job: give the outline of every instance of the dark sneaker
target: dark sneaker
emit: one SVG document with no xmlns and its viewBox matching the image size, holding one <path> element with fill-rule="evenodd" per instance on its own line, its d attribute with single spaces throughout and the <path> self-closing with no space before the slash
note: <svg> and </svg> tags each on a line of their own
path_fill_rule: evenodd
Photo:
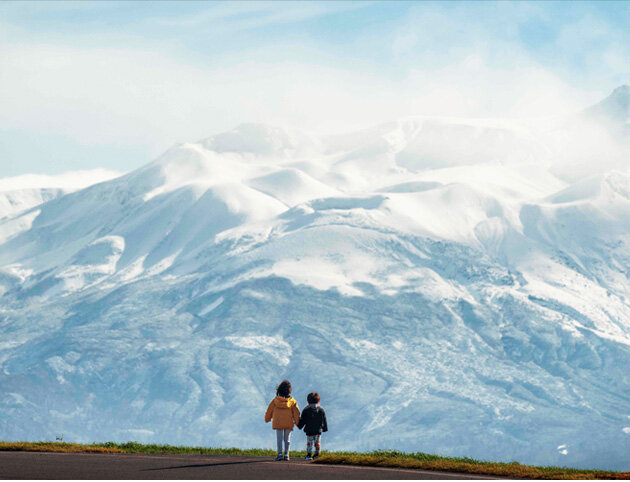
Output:
<svg viewBox="0 0 630 482">
<path fill-rule="evenodd" d="M 320 454 L 318 453 L 320 452 L 315 452 L 314 456 L 313 454 L 313 459 L 318 458 Z"/>
<path fill-rule="evenodd" d="M 289 461 L 290 459 L 288 454 L 285 454 L 283 458 L 284 461 Z"/>
<path fill-rule="evenodd" d="M 279 453 L 275 459 L 275 461 L 282 461 L 283 459 L 282 455 L 280 454 Z"/>
</svg>

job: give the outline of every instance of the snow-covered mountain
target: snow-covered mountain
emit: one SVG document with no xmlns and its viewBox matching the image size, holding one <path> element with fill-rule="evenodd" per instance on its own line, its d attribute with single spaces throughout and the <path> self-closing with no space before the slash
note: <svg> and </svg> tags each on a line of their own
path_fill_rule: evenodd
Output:
<svg viewBox="0 0 630 482">
<path fill-rule="evenodd" d="M 117 177 L 119 173 L 104 169 L 95 169 L 93 170 L 69 172 L 57 175 L 24 175 L 0 179 L 0 219 L 4 218 L 13 217 L 22 212 L 67 193 L 87 187 L 93 184 Z"/>
<path fill-rule="evenodd" d="M 600 103 L 595 117 L 584 113 L 572 120 L 532 121 L 409 118 L 364 131 L 325 138 L 281 128 L 249 124 L 198 142 L 175 146 L 153 162 L 126 175 L 57 197 L 0 221 L 0 432 L 2 439 L 49 439 L 58 434 L 75 441 L 131 440 L 246 447 L 272 445 L 274 437 L 262 416 L 279 380 L 289 377 L 300 406 L 309 391 L 318 390 L 330 421 L 325 447 L 361 450 L 386 448 L 526 462 L 628 470 L 630 441 L 630 152 L 615 109 L 629 98 L 628 88 L 614 92 L 614 101 Z M 601 122 L 601 110 L 609 109 L 614 122 Z"/>
</svg>

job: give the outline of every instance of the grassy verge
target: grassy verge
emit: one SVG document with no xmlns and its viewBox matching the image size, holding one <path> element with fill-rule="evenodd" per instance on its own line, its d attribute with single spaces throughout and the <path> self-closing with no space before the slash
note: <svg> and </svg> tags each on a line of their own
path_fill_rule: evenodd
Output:
<svg viewBox="0 0 630 482">
<path fill-rule="evenodd" d="M 433 470 L 515 478 L 536 479 L 630 479 L 630 473 L 593 470 L 584 470 L 561 467 L 547 467 L 522 465 L 517 462 L 506 463 L 488 462 L 465 458 L 447 457 L 421 453 L 407 453 L 392 451 L 376 451 L 368 453 L 361 453 L 341 452 L 324 454 L 318 459 L 318 463 L 329 464 L 342 464 L 363 466 Z"/>
<path fill-rule="evenodd" d="M 630 479 L 630 473 L 590 470 L 583 470 L 559 467 L 542 467 L 522 465 L 516 462 L 508 463 L 485 462 L 467 458 L 446 457 L 422 453 L 407 453 L 392 451 L 376 451 L 368 453 L 345 452 L 323 453 L 316 463 L 329 464 L 432 470 L 504 477 L 535 479 Z M 228 448 L 194 447 L 151 444 L 141 444 L 136 442 L 118 443 L 110 442 L 88 444 L 90 445 L 59 442 L 0 442 L 0 451 L 20 451 L 94 453 L 194 454 L 219 455 L 276 456 L 275 451 L 270 449 L 250 449 Z M 297 458 L 306 456 L 304 451 L 293 451 L 292 455 Z"/>
<path fill-rule="evenodd" d="M 0 442 L 0 451 L 27 451 L 50 452 L 85 453 L 119 453 L 152 454 L 186 454 L 264 456 L 275 456 L 277 451 L 268 449 L 214 448 L 210 447 L 178 446 L 155 444 L 143 444 L 136 442 L 117 443 L 113 442 L 86 444 L 80 444 L 60 442 Z M 291 454 L 295 457 L 302 457 L 306 455 L 305 451 L 292 451 Z"/>
</svg>

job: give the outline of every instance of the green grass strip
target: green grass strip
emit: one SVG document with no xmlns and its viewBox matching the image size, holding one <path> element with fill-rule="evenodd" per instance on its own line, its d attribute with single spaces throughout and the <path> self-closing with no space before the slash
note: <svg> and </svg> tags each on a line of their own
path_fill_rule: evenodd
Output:
<svg viewBox="0 0 630 482">
<path fill-rule="evenodd" d="M 46 452 L 91 453 L 120 453 L 153 454 L 186 454 L 209 455 L 232 455 L 255 456 L 275 456 L 277 451 L 270 449 L 259 449 L 221 448 L 194 446 L 177 446 L 165 444 L 143 444 L 135 442 L 116 443 L 112 442 L 85 444 L 80 444 L 61 442 L 0 442 L 0 451 L 31 451 Z M 294 457 L 302 457 L 306 456 L 306 451 L 290 451 Z"/>
<path fill-rule="evenodd" d="M 630 479 L 630 473 L 596 470 L 585 470 L 562 467 L 523 465 L 517 462 L 506 463 L 482 461 L 469 458 L 448 457 L 423 453 L 407 453 L 395 451 L 376 451 L 368 453 L 344 452 L 325 453 L 318 459 L 318 463 L 378 467 L 431 470 L 515 478 L 532 479 L 577 479 L 581 480 L 596 479 Z"/>
</svg>

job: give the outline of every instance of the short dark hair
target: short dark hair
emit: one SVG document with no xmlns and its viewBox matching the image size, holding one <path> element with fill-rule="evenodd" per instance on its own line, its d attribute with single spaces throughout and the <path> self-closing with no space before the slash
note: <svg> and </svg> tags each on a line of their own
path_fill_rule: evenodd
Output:
<svg viewBox="0 0 630 482">
<path fill-rule="evenodd" d="M 291 383 L 287 380 L 283 380 L 278 386 L 276 392 L 277 395 L 280 396 L 285 397 L 285 398 L 290 396 L 292 390 Z"/>
<path fill-rule="evenodd" d="M 315 404 L 319 403 L 320 399 L 320 397 L 318 393 L 316 392 L 311 392 L 313 393 L 309 393 L 307 397 L 307 400 L 309 404 Z"/>
</svg>

